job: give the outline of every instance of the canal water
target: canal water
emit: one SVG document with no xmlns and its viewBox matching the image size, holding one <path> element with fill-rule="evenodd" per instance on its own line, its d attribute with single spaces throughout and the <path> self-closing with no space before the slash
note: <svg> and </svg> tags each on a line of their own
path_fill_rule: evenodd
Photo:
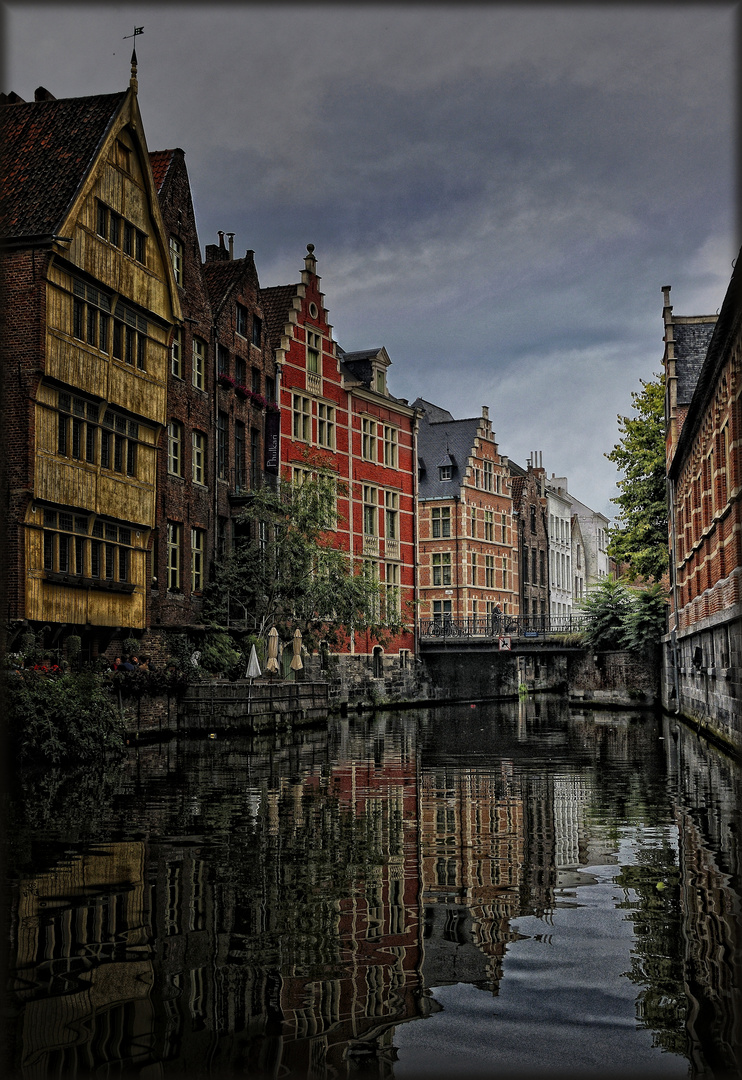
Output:
<svg viewBox="0 0 742 1080">
<path fill-rule="evenodd" d="M 642 713 L 578 711 L 557 699 L 330 719 L 326 727 L 275 736 L 210 738 L 128 748 L 125 760 L 95 769 L 20 774 L 12 794 L 8 852 L 10 947 L 9 1043 L 14 1075 L 26 1078 L 140 1076 L 309 1078 L 370 1077 L 411 1080 L 522 1076 L 721 1077 L 736 1075 L 740 1062 L 740 827 L 738 767 L 675 721 Z"/>
</svg>

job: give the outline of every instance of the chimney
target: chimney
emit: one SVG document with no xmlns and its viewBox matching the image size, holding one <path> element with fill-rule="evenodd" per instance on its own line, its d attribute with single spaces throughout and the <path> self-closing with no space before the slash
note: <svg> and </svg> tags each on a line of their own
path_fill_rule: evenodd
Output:
<svg viewBox="0 0 742 1080">
<path fill-rule="evenodd" d="M 235 232 L 228 232 L 227 234 L 229 246 L 229 259 L 231 262 L 234 258 L 234 240 Z"/>
</svg>

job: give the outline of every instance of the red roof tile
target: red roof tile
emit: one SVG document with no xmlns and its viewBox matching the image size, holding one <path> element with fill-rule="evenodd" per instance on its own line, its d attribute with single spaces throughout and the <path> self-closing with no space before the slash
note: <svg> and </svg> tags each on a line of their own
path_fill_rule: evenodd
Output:
<svg viewBox="0 0 742 1080">
<path fill-rule="evenodd" d="M 168 150 L 154 151 L 149 153 L 149 157 L 155 183 L 156 191 L 160 192 L 172 160 L 175 150 Z"/>
<path fill-rule="evenodd" d="M 264 322 L 269 342 L 274 347 L 278 346 L 288 318 L 288 314 L 297 291 L 297 285 L 284 285 L 261 289 L 259 295 L 260 302 L 263 310 Z"/>
<path fill-rule="evenodd" d="M 75 196 L 93 164 L 96 153 L 124 100 L 126 91 L 113 94 L 6 105 L 0 108 L 0 237 L 18 237 L 53 234 L 60 226 Z"/>
</svg>

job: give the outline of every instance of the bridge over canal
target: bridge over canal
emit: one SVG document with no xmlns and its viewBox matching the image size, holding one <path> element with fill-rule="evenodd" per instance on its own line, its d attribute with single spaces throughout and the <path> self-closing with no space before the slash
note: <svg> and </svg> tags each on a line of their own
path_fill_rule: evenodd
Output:
<svg viewBox="0 0 742 1080">
<path fill-rule="evenodd" d="M 564 693 L 575 699 L 616 704 L 653 704 L 659 692 L 659 678 L 653 666 L 641 658 L 623 651 L 597 653 L 581 641 L 580 636 L 591 624 L 593 617 L 580 613 L 560 616 L 500 616 L 478 619 L 435 619 L 421 622 L 418 627 L 420 655 L 440 695 L 453 700 L 485 699 L 515 696 L 524 684 L 531 691 Z"/>
<path fill-rule="evenodd" d="M 535 647 L 542 651 L 546 648 L 559 651 L 571 651 L 584 647 L 575 637 L 589 629 L 594 617 L 583 613 L 566 615 L 513 616 L 500 614 L 486 617 L 461 619 L 443 618 L 421 621 L 418 626 L 419 642 L 422 652 L 475 649 L 479 650 L 524 653 Z"/>
</svg>

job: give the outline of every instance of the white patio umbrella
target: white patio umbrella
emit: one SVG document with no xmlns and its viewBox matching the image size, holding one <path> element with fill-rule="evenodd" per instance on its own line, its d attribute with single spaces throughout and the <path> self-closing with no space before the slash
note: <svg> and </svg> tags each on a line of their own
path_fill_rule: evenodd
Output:
<svg viewBox="0 0 742 1080">
<path fill-rule="evenodd" d="M 277 659 L 278 655 L 278 648 L 279 642 L 277 629 L 273 626 L 268 634 L 268 657 L 266 663 L 266 672 L 272 674 L 276 674 L 280 671 Z"/>
<path fill-rule="evenodd" d="M 294 654 L 289 667 L 295 672 L 297 672 L 303 668 L 303 664 L 301 658 L 302 636 L 301 631 L 297 628 L 294 633 L 292 645 Z"/>
<path fill-rule="evenodd" d="M 246 674 L 246 678 L 252 680 L 257 677 L 261 677 L 261 671 L 257 655 L 255 644 L 252 644 Z"/>
</svg>

